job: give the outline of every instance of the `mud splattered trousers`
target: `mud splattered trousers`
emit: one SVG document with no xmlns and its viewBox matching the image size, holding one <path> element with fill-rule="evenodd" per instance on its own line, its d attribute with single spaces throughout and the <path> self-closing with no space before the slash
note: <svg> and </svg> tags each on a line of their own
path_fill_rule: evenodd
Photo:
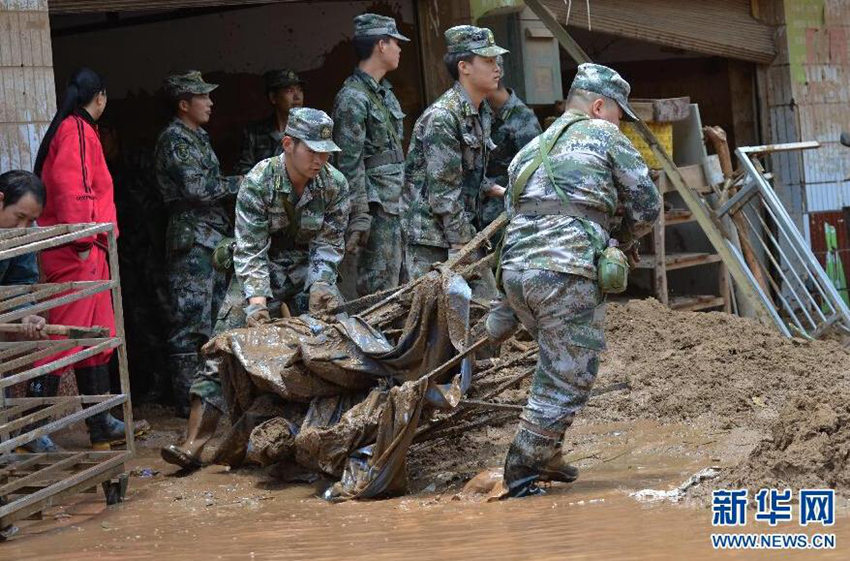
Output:
<svg viewBox="0 0 850 561">
<path fill-rule="evenodd" d="M 270 263 L 273 295 L 267 305 L 272 320 L 282 317 L 281 304 L 285 302 L 293 316 L 308 312 L 308 295 L 302 291 L 302 287 L 293 284 L 289 275 L 274 263 Z M 189 391 L 189 396 L 195 396 L 224 413 L 228 411 L 222 392 L 220 373 L 220 359 L 207 358 L 201 361 L 200 367 L 195 371 Z M 230 330 L 246 327 L 247 318 L 244 311 L 245 299 L 242 286 L 233 274 L 224 301 L 219 310 L 212 334 L 213 337 Z M 299 273 L 291 276 L 302 278 L 305 273 Z"/>
<path fill-rule="evenodd" d="M 196 371 L 203 365 L 199 353 L 200 349 L 211 337 L 217 314 L 223 300 L 227 283 L 225 274 L 212 266 L 212 249 L 196 243 L 184 251 L 172 251 L 168 257 L 167 268 L 171 324 L 167 344 L 172 369 L 174 398 L 179 410 L 188 411 L 189 388 Z"/>
<path fill-rule="evenodd" d="M 523 271 L 502 270 L 502 283 L 507 301 L 516 316 L 539 344 L 539 356 L 528 399 L 520 417 L 520 426 L 506 458 L 505 479 L 508 488 L 535 483 L 538 471 L 560 452 L 565 430 L 571 425 L 576 414 L 586 403 L 598 371 L 598 354 L 604 347 L 604 306 L 601 293 L 595 280 L 575 275 L 545 270 L 530 269 Z"/>
<path fill-rule="evenodd" d="M 402 263 L 402 238 L 400 217 L 386 212 L 379 204 L 370 203 L 371 225 L 366 245 L 357 257 L 357 276 L 356 283 L 358 294 L 364 296 L 382 290 L 398 287 Z"/>
</svg>

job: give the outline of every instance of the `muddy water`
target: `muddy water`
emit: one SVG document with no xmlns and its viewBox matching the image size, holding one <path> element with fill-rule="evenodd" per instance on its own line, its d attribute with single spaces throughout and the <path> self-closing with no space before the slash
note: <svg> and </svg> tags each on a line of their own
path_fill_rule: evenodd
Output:
<svg viewBox="0 0 850 561">
<path fill-rule="evenodd" d="M 545 497 L 488 503 L 479 498 L 455 499 L 454 491 L 373 502 L 330 505 L 316 498 L 312 486 L 283 487 L 252 471 L 228 472 L 220 467 L 209 467 L 190 477 L 170 477 L 170 470 L 154 458 L 153 449 L 143 450 L 137 463 L 164 471 L 154 478 L 133 478 L 126 503 L 106 508 L 98 495 L 81 495 L 75 503 L 47 513 L 46 521 L 23 527 L 22 537 L 0 546 L 0 560 L 164 559 L 178 561 L 200 559 L 313 559 L 464 559 L 764 559 L 765 553 L 717 552 L 711 548 L 711 510 L 670 504 L 642 504 L 627 496 L 628 491 L 645 488 L 668 489 L 723 454 L 723 436 L 714 444 L 689 427 L 645 426 L 625 433 L 621 426 L 595 426 L 576 431 L 577 441 L 587 437 L 586 449 L 595 457 L 579 463 L 586 468 L 576 484 L 552 486 Z M 824 552 L 773 552 L 772 559 L 847 559 L 850 548 L 850 518 L 841 517 L 829 532 L 837 534 L 837 550 Z M 773 532 L 799 532 L 798 524 L 779 525 Z M 750 524 L 743 532 L 768 532 L 767 526 Z"/>
</svg>

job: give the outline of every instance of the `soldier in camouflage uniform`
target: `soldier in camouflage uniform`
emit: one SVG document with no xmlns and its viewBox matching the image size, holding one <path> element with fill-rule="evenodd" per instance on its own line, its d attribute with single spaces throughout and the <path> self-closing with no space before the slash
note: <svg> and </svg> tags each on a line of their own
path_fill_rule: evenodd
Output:
<svg viewBox="0 0 850 561">
<path fill-rule="evenodd" d="M 412 280 L 427 273 L 433 263 L 445 261 L 451 253 L 466 244 L 481 226 L 481 196 L 501 196 L 505 189 L 485 178 L 487 157 L 494 146 L 490 137 L 492 113 L 485 100 L 486 95 L 497 89 L 500 73 L 496 58 L 508 51 L 496 45 L 489 29 L 463 25 L 450 28 L 445 33 L 447 53 L 444 59 L 448 70 L 456 81 L 453 86 L 424 111 L 414 126 L 413 135 L 405 166 L 404 213 L 404 230 L 406 237 L 404 264 L 407 276 Z"/>
<path fill-rule="evenodd" d="M 498 89 L 487 96 L 487 100 L 494 113 L 491 134 L 492 141 L 496 146 L 488 157 L 487 177 L 496 184 L 504 186 L 508 184 L 508 166 L 518 151 L 542 132 L 540 124 L 534 112 L 517 96 L 513 90 L 504 86 L 504 74 L 503 57 L 498 58 L 502 74 Z M 504 199 L 495 197 L 486 197 L 482 205 L 482 227 L 486 227 L 504 211 Z"/>
<path fill-rule="evenodd" d="M 188 413 L 188 390 L 196 371 L 202 366 L 197 353 L 210 337 L 218 309 L 223 299 L 226 287 L 226 274 L 213 268 L 211 258 L 215 246 L 232 230 L 231 220 L 223 202 L 237 193 L 241 177 L 223 177 L 207 133 L 200 127 L 209 120 L 212 103 L 209 94 L 218 86 L 204 82 L 199 71 L 190 71 L 169 76 L 165 82 L 165 92 L 175 104 L 176 115 L 158 137 L 155 150 L 155 166 L 157 182 L 165 205 L 170 212 L 166 238 L 166 255 L 172 325 L 169 330 L 168 351 L 173 369 L 174 397 L 179 415 L 184 416 Z"/>
<path fill-rule="evenodd" d="M 269 101 L 274 110 L 274 114 L 267 118 L 249 125 L 243 130 L 242 150 L 234 171 L 239 174 L 245 174 L 262 160 L 282 154 L 282 140 L 286 127 L 290 109 L 294 107 L 302 107 L 304 102 L 303 81 L 294 71 L 287 69 L 280 69 L 267 71 L 263 76 Z"/>
<path fill-rule="evenodd" d="M 401 49 L 398 42 L 410 40 L 399 33 L 394 20 L 388 17 L 367 13 L 354 18 L 354 46 L 360 61 L 352 76 L 347 79 L 335 99 L 333 112 L 335 141 L 342 149 L 337 158 L 337 167 L 348 178 L 352 200 L 351 217 L 347 233 L 346 258 L 357 260 L 357 291 L 362 295 L 398 286 L 402 251 L 399 203 L 404 177 L 403 128 L 404 114 L 389 82 L 384 76 L 398 67 Z"/>
<path fill-rule="evenodd" d="M 239 327 L 263 325 L 282 315 L 307 313 L 317 315 L 342 302 L 336 286 L 338 267 L 344 255 L 344 237 L 350 214 L 349 188 L 345 177 L 327 162 L 331 152 L 340 151 L 332 139 L 333 122 L 325 112 L 309 108 L 296 108 L 291 111 L 283 142 L 284 154 L 263 160 L 244 177 L 236 203 L 236 243 L 233 255 L 235 271 L 225 303 L 220 310 L 215 332 L 219 333 Z M 212 437 L 221 414 L 226 408 L 222 395 L 218 360 L 208 360 L 191 387 L 192 409 L 185 442 L 179 446 L 170 445 L 162 449 L 162 458 L 189 470 L 200 466 L 200 456 L 205 443 Z"/>
<path fill-rule="evenodd" d="M 659 196 L 644 160 L 618 127 L 619 119 L 637 120 L 628 103 L 629 84 L 612 69 L 596 64 L 581 64 L 568 97 L 568 110 L 549 128 L 519 152 L 509 167 L 510 184 L 505 203 L 509 218 L 500 260 L 506 300 L 496 304 L 486 320 L 487 332 L 494 341 L 504 340 L 516 327 L 517 317 L 539 343 L 539 358 L 527 403 L 522 413 L 519 428 L 506 456 L 504 477 L 509 497 L 541 493 L 537 481 L 574 481 L 579 470 L 564 463 L 560 452 L 565 430 L 570 426 L 576 413 L 584 406 L 597 374 L 599 353 L 604 347 L 604 306 L 597 281 L 596 260 L 612 236 L 628 249 L 637 238 L 649 232 L 661 209 Z M 540 145 L 552 147 L 547 161 L 539 159 Z M 612 221 L 619 204 L 622 208 L 622 223 L 613 227 Z"/>
</svg>

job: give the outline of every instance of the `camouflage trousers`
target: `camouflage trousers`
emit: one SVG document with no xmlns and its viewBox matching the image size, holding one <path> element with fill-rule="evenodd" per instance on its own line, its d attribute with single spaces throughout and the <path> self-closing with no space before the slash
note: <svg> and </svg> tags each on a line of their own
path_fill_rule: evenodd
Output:
<svg viewBox="0 0 850 561">
<path fill-rule="evenodd" d="M 207 358 L 195 372 L 189 392 L 190 396 L 197 396 L 223 413 L 227 408 L 222 392 L 220 373 L 220 359 Z M 231 279 L 224 301 L 219 310 L 212 337 L 230 330 L 245 327 L 247 317 L 244 311 L 245 299 L 242 287 L 235 275 Z M 271 317 L 275 319 L 282 317 L 281 303 L 286 303 L 293 316 L 307 312 L 308 302 L 307 295 L 302 292 L 301 287 L 294 286 L 287 278 L 281 284 L 279 290 L 275 291 L 267 306 Z"/>
<path fill-rule="evenodd" d="M 402 262 L 402 251 L 401 224 L 399 216 L 386 213 L 380 205 L 373 203 L 369 205 L 372 219 L 369 235 L 366 246 L 362 249 L 358 257 L 357 276 L 356 286 L 360 296 L 371 294 L 378 291 L 398 287 Z"/>
<path fill-rule="evenodd" d="M 508 303 L 520 321 L 539 344 L 539 356 L 528 399 L 521 415 L 523 421 L 553 435 L 561 435 L 570 425 L 576 413 L 585 405 L 597 374 L 599 352 L 604 349 L 604 304 L 596 281 L 580 276 L 551 271 L 530 269 L 525 271 L 502 270 L 503 286 Z"/>
<path fill-rule="evenodd" d="M 404 262 L 404 274 L 408 282 L 425 275 L 432 270 L 435 263 L 445 262 L 448 258 L 448 249 L 434 246 L 410 244 L 405 247 Z M 474 279 L 469 282 L 473 299 L 486 303 L 496 297 L 498 293 L 494 274 L 489 268 L 480 272 L 480 277 Z M 484 257 L 483 251 L 473 255 L 472 259 L 477 260 Z"/>
<path fill-rule="evenodd" d="M 226 275 L 212 267 L 212 249 L 194 243 L 187 251 L 170 255 L 167 264 L 170 316 L 171 323 L 167 342 L 169 358 L 172 368 L 174 396 L 179 408 L 186 405 L 189 387 L 194 373 L 201 364 L 198 353 L 200 349 L 212 335 L 217 313 L 223 301 L 226 287 Z"/>
</svg>

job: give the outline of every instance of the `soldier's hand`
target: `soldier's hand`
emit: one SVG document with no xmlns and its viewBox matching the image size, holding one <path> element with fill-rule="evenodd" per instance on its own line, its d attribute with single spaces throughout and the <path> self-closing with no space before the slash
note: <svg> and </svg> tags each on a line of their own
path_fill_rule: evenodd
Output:
<svg viewBox="0 0 850 561">
<path fill-rule="evenodd" d="M 316 281 L 310 286 L 308 307 L 310 315 L 321 316 L 327 310 L 334 308 L 342 304 L 341 296 L 335 286 L 323 281 Z"/>
<path fill-rule="evenodd" d="M 502 185 L 494 184 L 486 191 L 486 195 L 492 198 L 503 198 L 506 190 Z"/>
<path fill-rule="evenodd" d="M 272 322 L 268 309 L 265 304 L 251 304 L 245 308 L 246 318 L 246 325 L 249 327 L 258 327 Z"/>
</svg>

